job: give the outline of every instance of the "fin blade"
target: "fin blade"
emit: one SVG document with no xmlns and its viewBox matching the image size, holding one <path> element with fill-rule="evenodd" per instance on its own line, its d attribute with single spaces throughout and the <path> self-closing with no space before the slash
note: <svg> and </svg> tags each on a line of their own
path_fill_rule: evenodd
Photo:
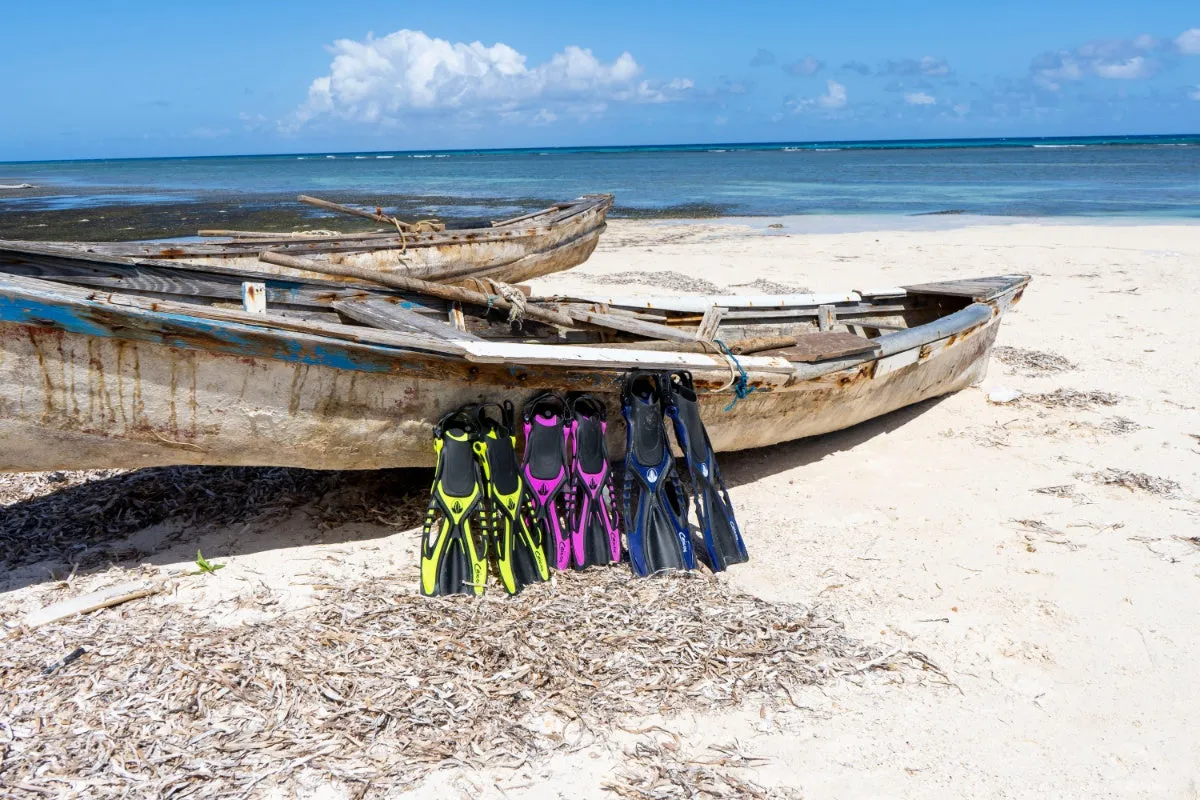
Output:
<svg viewBox="0 0 1200 800">
<path fill-rule="evenodd" d="M 475 429 L 466 410 L 460 409 L 445 416 L 434 430 L 434 447 L 437 465 L 423 529 L 421 568 L 421 590 L 423 595 L 434 596 L 462 593 L 479 596 L 484 592 L 487 574 L 489 538 L 488 523 L 484 509 L 485 487 L 481 482 L 481 470 L 476 462 L 471 438 Z"/>
<path fill-rule="evenodd" d="M 724 570 L 728 565 L 747 562 L 749 558 L 734 512 L 730 498 L 701 418 L 690 374 L 678 371 L 665 378 L 671 388 L 666 411 L 671 420 L 677 443 L 684 456 L 692 483 L 697 515 L 711 569 L 715 572 Z"/>
<path fill-rule="evenodd" d="M 675 471 L 675 462 L 668 445 L 663 417 L 661 376 L 651 373 L 633 373 L 622 390 L 622 413 L 626 421 L 627 444 L 625 466 L 626 541 L 632 570 L 641 577 L 666 569 L 696 569 L 695 555 L 686 521 L 687 504 Z"/>
</svg>

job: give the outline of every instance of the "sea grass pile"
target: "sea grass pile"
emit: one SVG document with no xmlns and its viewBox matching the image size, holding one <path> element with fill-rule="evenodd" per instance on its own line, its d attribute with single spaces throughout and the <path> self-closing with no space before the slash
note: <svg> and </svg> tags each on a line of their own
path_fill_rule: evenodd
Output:
<svg viewBox="0 0 1200 800">
<path fill-rule="evenodd" d="M 610 738 L 619 726 L 634 728 L 647 717 L 747 703 L 783 710 L 795 707 L 794 691 L 807 685 L 895 666 L 900 652 L 886 653 L 848 637 L 839 624 L 818 611 L 792 604 L 772 603 L 733 590 L 714 577 L 691 574 L 638 580 L 621 569 L 595 569 L 529 588 L 517 597 L 423 599 L 409 585 L 389 579 L 325 590 L 314 609 L 231 629 L 174 604 L 170 592 L 35 630 L 11 629 L 0 647 L 0 795 L 69 797 L 240 797 L 278 788 L 288 794 L 300 778 L 339 786 L 352 797 L 375 797 L 416 783 L 436 769 L 453 766 L 535 768 L 551 754 L 600 743 L 619 751 Z M 739 759 L 685 764 L 677 753 L 673 765 L 650 760 L 613 778 L 613 790 L 623 797 L 718 797 L 723 787 L 756 796 L 779 796 L 736 776 Z M 670 783 L 699 775 L 713 793 Z M 82 646 L 87 651 L 65 666 L 46 669 Z"/>
</svg>

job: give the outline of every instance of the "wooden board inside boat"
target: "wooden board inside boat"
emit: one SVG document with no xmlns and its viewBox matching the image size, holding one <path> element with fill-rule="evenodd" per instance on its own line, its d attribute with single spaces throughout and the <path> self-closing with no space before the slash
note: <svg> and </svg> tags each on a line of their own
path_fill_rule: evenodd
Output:
<svg viewBox="0 0 1200 800">
<path fill-rule="evenodd" d="M 760 352 L 756 355 L 782 357 L 790 362 L 807 363 L 814 363 L 876 352 L 881 348 L 877 343 L 864 337 L 845 332 L 835 331 L 796 335 L 794 345 Z"/>
<path fill-rule="evenodd" d="M 906 286 L 905 290 L 910 293 L 948 296 L 968 298 L 977 302 L 985 302 L 1006 292 L 1027 281 L 1029 276 L 1019 275 L 1005 275 L 974 279 L 942 281 Z"/>
</svg>

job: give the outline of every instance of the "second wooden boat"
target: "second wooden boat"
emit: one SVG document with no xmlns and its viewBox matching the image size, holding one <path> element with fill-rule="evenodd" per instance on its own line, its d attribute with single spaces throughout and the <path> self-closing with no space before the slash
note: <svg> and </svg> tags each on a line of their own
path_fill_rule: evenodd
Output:
<svg viewBox="0 0 1200 800">
<path fill-rule="evenodd" d="M 207 237 L 206 241 L 106 242 L 48 242 L 0 241 L 0 250 L 51 263 L 57 258 L 100 263 L 180 263 L 228 270 L 267 269 L 278 275 L 297 279 L 330 278 L 327 274 L 278 266 L 263 267 L 258 258 L 265 251 L 308 258 L 320 263 L 348 265 L 370 272 L 404 275 L 428 280 L 453 281 L 488 278 L 508 283 L 520 282 L 571 268 L 588 260 L 606 226 L 606 220 L 614 196 L 598 193 L 510 219 L 496 221 L 485 227 L 453 227 L 404 223 L 380 214 L 324 203 L 374 220 L 383 226 L 380 230 L 359 234 L 279 234 L 229 231 L 201 231 L 224 235 Z"/>
</svg>

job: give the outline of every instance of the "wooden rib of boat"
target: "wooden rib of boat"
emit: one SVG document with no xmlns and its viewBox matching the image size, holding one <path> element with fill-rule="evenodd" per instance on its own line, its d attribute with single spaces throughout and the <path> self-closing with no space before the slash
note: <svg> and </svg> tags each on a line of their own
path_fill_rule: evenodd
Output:
<svg viewBox="0 0 1200 800">
<path fill-rule="evenodd" d="M 544 324 L 527 318 L 520 330 L 499 311 L 418 295 L 322 280 L 304 282 L 177 265 L 63 262 L 57 266 L 9 252 L 0 261 L 0 470 L 21 471 L 185 464 L 294 466 L 324 470 L 432 465 L 431 426 L 447 410 L 466 402 L 512 400 L 519 405 L 537 390 L 588 391 L 605 397 L 616 416 L 620 384 L 631 368 L 691 370 L 701 391 L 701 412 L 718 451 L 758 447 L 833 431 L 981 381 L 1002 316 L 1020 297 L 1030 278 L 1014 275 L 823 295 L 680 298 L 558 297 L 529 300 L 570 324 Z M 266 283 L 266 313 L 244 310 L 242 280 Z M 744 369 L 748 393 L 731 405 L 738 369 Z M 622 425 L 611 425 L 613 454 L 623 451 Z M 736 361 L 711 340 L 715 336 L 737 355 Z"/>
<path fill-rule="evenodd" d="M 300 279 L 330 279 L 326 274 L 277 266 L 265 266 L 257 260 L 264 250 L 380 272 L 441 281 L 460 281 L 485 277 L 508 283 L 516 283 L 571 268 L 590 258 L 606 225 L 606 218 L 614 200 L 610 193 L 585 196 L 511 219 L 496 221 L 487 227 L 402 230 L 403 223 L 360 234 L 331 235 L 281 234 L 229 231 L 201 242 L 44 242 L 0 241 L 0 248 L 9 253 L 23 252 L 32 258 L 130 262 L 181 262 L 194 266 L 265 270 L 282 277 Z"/>
</svg>

